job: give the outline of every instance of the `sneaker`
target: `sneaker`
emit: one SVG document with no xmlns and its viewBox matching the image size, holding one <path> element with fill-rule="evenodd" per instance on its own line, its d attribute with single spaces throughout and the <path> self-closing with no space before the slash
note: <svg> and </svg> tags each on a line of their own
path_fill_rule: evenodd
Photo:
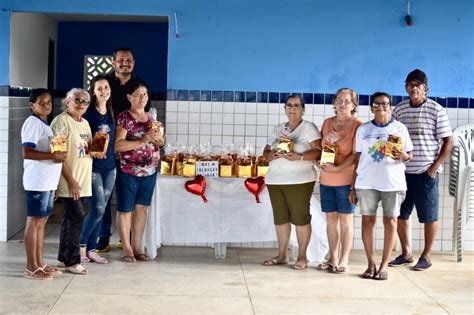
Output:
<svg viewBox="0 0 474 315">
<path fill-rule="evenodd" d="M 388 266 L 393 267 L 403 266 L 409 264 L 413 263 L 413 261 L 414 261 L 412 256 L 409 258 L 408 259 L 403 256 L 404 255 L 400 255 L 388 263 Z"/>
<path fill-rule="evenodd" d="M 100 237 L 96 247 L 96 251 L 100 253 L 108 252 L 110 249 L 109 239 L 108 238 L 104 238 Z"/>
<path fill-rule="evenodd" d="M 432 264 L 429 259 L 429 258 L 422 256 L 421 256 L 418 261 L 417 264 L 412 268 L 415 270 L 420 271 L 424 271 L 430 268 Z"/>
</svg>

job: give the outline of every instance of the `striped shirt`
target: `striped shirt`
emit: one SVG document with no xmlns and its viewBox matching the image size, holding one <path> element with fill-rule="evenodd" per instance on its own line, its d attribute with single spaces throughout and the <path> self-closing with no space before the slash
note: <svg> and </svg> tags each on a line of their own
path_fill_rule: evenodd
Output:
<svg viewBox="0 0 474 315">
<path fill-rule="evenodd" d="M 442 145 L 442 139 L 452 135 L 452 130 L 445 110 L 441 105 L 430 99 L 426 99 L 424 103 L 417 107 L 410 106 L 410 100 L 403 101 L 396 106 L 393 111 L 393 117 L 407 126 L 410 136 L 414 146 L 413 157 L 406 165 L 406 173 L 415 174 L 420 174 L 428 170 L 438 156 Z"/>
</svg>

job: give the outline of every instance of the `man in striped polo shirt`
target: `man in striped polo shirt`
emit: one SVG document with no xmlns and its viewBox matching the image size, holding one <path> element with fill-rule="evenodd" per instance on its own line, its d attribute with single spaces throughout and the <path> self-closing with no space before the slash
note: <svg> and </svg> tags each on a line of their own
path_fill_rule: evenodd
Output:
<svg viewBox="0 0 474 315">
<path fill-rule="evenodd" d="M 405 87 L 410 99 L 399 103 L 393 111 L 393 117 L 407 126 L 414 147 L 413 158 L 407 162 L 405 171 L 407 184 L 407 191 L 405 200 L 401 206 L 397 230 L 402 246 L 402 254 L 388 264 L 392 267 L 406 265 L 412 263 L 413 259 L 409 235 L 409 219 L 414 206 L 417 211 L 419 222 L 424 224 L 424 234 L 425 242 L 423 252 L 414 268 L 416 270 L 427 270 L 431 265 L 430 255 L 439 227 L 438 215 L 439 209 L 439 199 L 438 174 L 442 169 L 442 164 L 448 157 L 453 145 L 452 130 L 446 112 L 442 106 L 426 96 L 428 91 L 428 80 L 426 74 L 418 68 L 408 74 L 405 83 Z"/>
</svg>

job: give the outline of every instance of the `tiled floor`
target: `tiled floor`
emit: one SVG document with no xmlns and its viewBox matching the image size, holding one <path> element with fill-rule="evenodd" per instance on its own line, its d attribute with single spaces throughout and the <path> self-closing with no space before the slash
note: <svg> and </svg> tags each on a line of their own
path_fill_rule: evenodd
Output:
<svg viewBox="0 0 474 315">
<path fill-rule="evenodd" d="M 342 275 L 316 271 L 313 267 L 303 271 L 294 271 L 288 266 L 263 267 L 260 263 L 274 254 L 274 249 L 228 249 L 226 260 L 215 260 L 212 248 L 164 247 L 156 261 L 128 265 L 119 261 L 120 251 L 114 248 L 107 255 L 111 262 L 107 265 L 89 264 L 90 276 L 75 276 L 64 274 L 52 281 L 38 281 L 26 279 L 21 276 L 24 265 L 24 245 L 16 240 L 5 243 L 0 243 L 0 313 L 57 314 L 88 313 L 217 314 L 422 314 L 474 314 L 474 255 L 467 255 L 462 263 L 455 262 L 454 256 L 447 254 L 435 254 L 433 267 L 427 272 L 412 271 L 408 267 L 390 268 L 389 281 L 363 280 L 357 275 L 367 268 L 363 251 L 353 251 L 351 258 L 350 273 Z M 57 249 L 56 232 L 51 231 L 45 247 L 46 262 L 54 263 Z"/>
</svg>

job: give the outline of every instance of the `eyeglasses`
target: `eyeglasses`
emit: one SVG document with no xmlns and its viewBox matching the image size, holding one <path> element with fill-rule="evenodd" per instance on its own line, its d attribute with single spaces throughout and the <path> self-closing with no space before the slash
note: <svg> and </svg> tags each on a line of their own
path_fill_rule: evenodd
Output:
<svg viewBox="0 0 474 315">
<path fill-rule="evenodd" d="M 340 99 L 341 98 L 336 98 L 334 102 L 335 104 L 342 105 L 342 104 L 344 105 L 348 105 L 352 104 L 352 101 L 348 100 Z"/>
<path fill-rule="evenodd" d="M 73 99 L 76 104 L 79 105 L 89 105 L 90 102 L 88 100 L 79 98 L 75 98 Z"/>
<path fill-rule="evenodd" d="M 295 104 L 287 103 L 289 104 L 285 104 L 285 108 L 288 109 L 297 109 L 302 108 L 301 104 Z"/>
<path fill-rule="evenodd" d="M 391 104 L 387 102 L 373 102 L 372 105 L 373 108 L 377 108 L 381 107 L 385 109 L 389 107 L 390 107 Z"/>
</svg>

